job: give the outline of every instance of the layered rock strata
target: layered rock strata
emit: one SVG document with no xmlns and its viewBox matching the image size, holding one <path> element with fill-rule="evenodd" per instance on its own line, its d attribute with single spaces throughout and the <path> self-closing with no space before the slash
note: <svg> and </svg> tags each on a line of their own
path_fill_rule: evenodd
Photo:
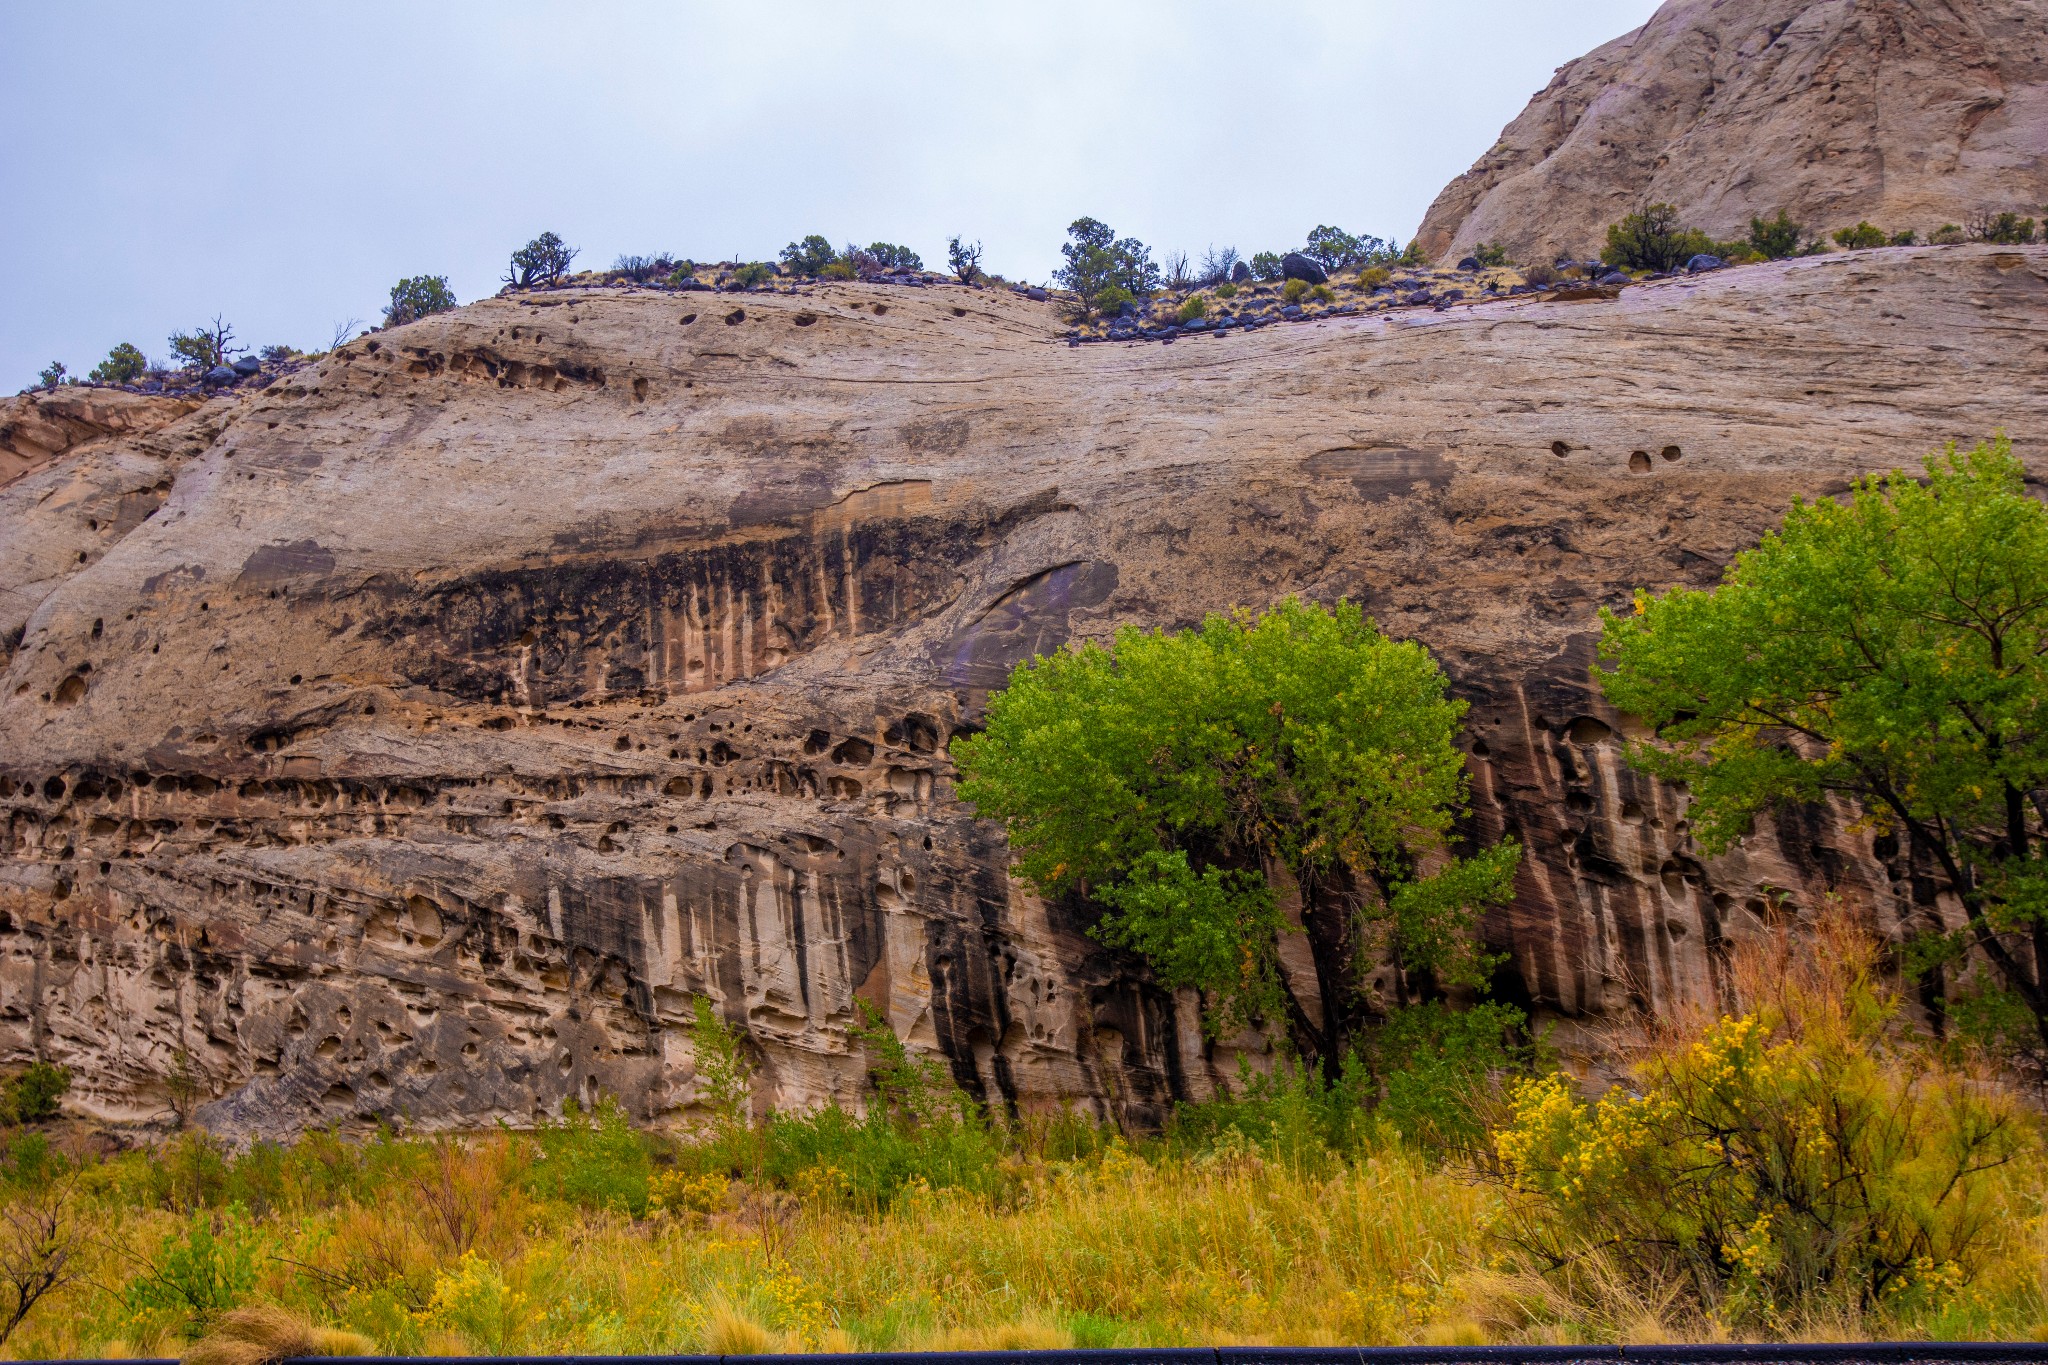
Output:
<svg viewBox="0 0 2048 1365">
<path fill-rule="evenodd" d="M 0 640 L 0 1047 L 72 1067 L 75 1104 L 110 1119 L 159 1119 L 196 1090 L 201 1122 L 242 1135 L 393 1117 L 441 1128 L 527 1121 L 605 1092 L 651 1122 L 685 1117 L 695 1096 L 689 1004 L 701 992 L 750 1037 L 763 1105 L 858 1104 L 864 1064 L 847 1031 L 860 998 L 997 1108 L 1078 1104 L 1148 1123 L 1174 1098 L 1207 1094 L 1258 1039 L 1203 1040 L 1196 1000 L 1163 992 L 1087 936 L 1084 907 L 1042 904 L 1007 878 L 1003 838 L 955 799 L 946 749 L 1017 660 L 1130 623 L 1169 627 L 1288 594 L 1361 600 L 1390 632 L 1427 641 L 1469 700 L 1476 836 L 1514 832 L 1528 847 L 1515 902 L 1485 924 L 1510 961 L 1503 987 L 1549 1017 L 1594 1023 L 1713 997 L 1723 951 L 1787 896 L 1838 890 L 1887 932 L 1939 911 L 1899 855 L 1826 811 L 1768 825 L 1723 858 L 1703 859 L 1687 836 L 1684 798 L 1623 766 L 1625 725 L 1588 688 L 1596 609 L 1642 585 L 1705 584 L 1790 501 L 2004 427 L 2032 463 L 2048 430 L 2048 249 L 1893 250 L 1732 270 L 1579 302 L 1508 301 L 1153 346 L 1068 348 L 1052 307 L 982 290 L 848 285 L 747 297 L 599 289 L 497 299 L 358 341 L 263 393 L 217 399 L 146 432 L 106 429 L 0 487 Z"/>
<path fill-rule="evenodd" d="M 1975 215 L 2011 211 L 2039 218 L 2048 202 L 2048 2 L 2023 0 L 1668 0 L 1643 27 L 1565 65 L 1470 170 L 1443 190 L 1418 229 L 1417 240 L 1435 259 L 1458 259 L 1482 242 L 1499 241 L 1521 262 L 1598 252 L 1607 225 L 1646 202 L 1671 202 L 1686 222 L 1722 238 L 1744 236 L 1751 218 L 1783 209 L 1815 235 L 1868 220 L 1891 233 L 1915 229 L 1923 238 L 1945 223 L 1967 226 Z"/>
</svg>

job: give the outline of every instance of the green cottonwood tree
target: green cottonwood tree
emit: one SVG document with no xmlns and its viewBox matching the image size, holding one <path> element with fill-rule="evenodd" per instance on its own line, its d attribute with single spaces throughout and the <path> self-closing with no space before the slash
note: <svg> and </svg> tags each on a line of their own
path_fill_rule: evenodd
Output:
<svg viewBox="0 0 2048 1365">
<path fill-rule="evenodd" d="M 1509 840 L 1466 860 L 1451 853 L 1452 826 L 1468 805 L 1463 759 L 1454 742 L 1466 704 L 1446 697 L 1444 676 L 1420 644 L 1388 640 L 1348 602 L 1329 610 L 1290 599 L 1263 615 L 1211 616 L 1198 632 L 1119 632 L 1112 646 L 1063 651 L 1021 666 L 989 704 L 987 731 L 954 745 L 964 798 L 1007 824 L 1020 875 L 1049 897 L 1080 892 L 1104 911 L 1096 936 L 1143 955 L 1166 986 L 1201 988 L 1215 1029 L 1259 1019 L 1285 1020 L 1295 1045 L 1333 1073 L 1366 1009 L 1361 968 L 1390 950 L 1402 996 L 1482 980 L 1492 965 L 1470 932 L 1482 908 L 1507 899 L 1520 848 Z M 1276 884 L 1297 886 L 1323 1008 L 1320 1028 L 1290 989 L 1278 959 L 1279 935 L 1290 931 Z"/>
<path fill-rule="evenodd" d="M 1610 701 L 1654 724 L 1664 743 L 1634 746 L 1632 759 L 1652 772 L 1691 785 L 1693 832 L 1709 852 L 1721 851 L 1771 805 L 1846 795 L 1881 829 L 1902 831 L 1916 851 L 1938 865 L 1967 917 L 1964 934 L 2030 1011 L 2048 1041 L 2048 862 L 2040 855 L 2048 804 L 2048 510 L 2024 493 L 2024 468 L 2003 439 L 1927 459 L 1925 481 L 1898 472 L 1859 481 L 1847 503 L 1795 501 L 1782 527 L 1736 559 L 1717 590 L 1638 594 L 1632 617 L 1604 611 L 1601 655 L 1615 667 L 1597 675 Z"/>
</svg>

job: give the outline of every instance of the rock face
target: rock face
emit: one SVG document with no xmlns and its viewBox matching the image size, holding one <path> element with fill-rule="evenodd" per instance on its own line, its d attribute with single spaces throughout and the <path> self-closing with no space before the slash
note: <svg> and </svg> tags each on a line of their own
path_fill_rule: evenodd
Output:
<svg viewBox="0 0 2048 1365">
<path fill-rule="evenodd" d="M 202 1122 L 243 1135 L 394 1115 L 437 1127 L 525 1121 L 605 1091 L 656 1122 L 693 1102 L 690 997 L 704 992 L 751 1037 L 765 1104 L 858 1103 L 863 1064 L 847 1033 L 859 997 L 993 1104 L 1080 1103 L 1148 1122 L 1174 1097 L 1206 1094 L 1259 1039 L 1204 1043 L 1195 999 L 1167 994 L 1087 937 L 1081 909 L 1041 903 L 1007 879 L 1003 838 L 954 799 L 946 748 L 1015 661 L 1129 622 L 1170 627 L 1291 593 L 1363 601 L 1387 630 L 1427 641 L 1469 700 L 1476 834 L 1516 833 L 1528 845 L 1516 901 L 1485 928 L 1512 956 L 1505 987 L 1551 1018 L 1596 1021 L 1712 996 L 1723 946 L 1756 927 L 1774 895 L 1838 889 L 1888 932 L 1929 913 L 1897 855 L 1824 811 L 1768 827 L 1719 860 L 1689 843 L 1682 796 L 1623 767 L 1618 718 L 1588 688 L 1596 609 L 1641 585 L 1706 584 L 1798 494 L 2004 427 L 2030 462 L 2048 434 L 2048 249 L 1898 249 L 1713 272 L 1581 302 L 1493 301 L 1426 315 L 1281 326 L 1161 348 L 1065 347 L 1053 310 L 1001 292 L 850 285 L 724 302 L 617 288 L 496 299 L 355 342 L 287 381 L 79 445 L 0 487 L 0 605 L 0 1048 L 73 1067 L 75 1103 L 114 1119 L 166 1114 L 175 1077 L 199 1084 Z"/>
<path fill-rule="evenodd" d="M 1644 202 L 1672 202 L 1687 223 L 1723 238 L 1745 234 L 1750 219 L 1783 209 L 1816 234 L 1868 220 L 1889 232 L 1969 223 L 1973 214 L 2011 210 L 2038 217 L 2048 202 L 2048 0 L 1668 0 L 1644 26 L 1562 67 L 1488 152 L 1438 196 L 1416 236 L 1433 259 L 1455 259 L 1483 241 L 1500 241 L 1516 261 L 1597 252 L 1607 225 Z"/>
</svg>

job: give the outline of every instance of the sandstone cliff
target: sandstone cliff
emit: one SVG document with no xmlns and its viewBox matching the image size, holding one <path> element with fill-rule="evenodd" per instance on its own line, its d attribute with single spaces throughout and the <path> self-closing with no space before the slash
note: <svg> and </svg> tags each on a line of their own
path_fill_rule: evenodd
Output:
<svg viewBox="0 0 2048 1365">
<path fill-rule="evenodd" d="M 1416 236 L 1433 258 L 1461 256 L 1481 241 L 1501 241 L 1517 261 L 1597 253 L 1607 224 L 1647 201 L 1674 203 L 1686 222 L 1722 238 L 1743 235 L 1751 218 L 1783 209 L 1816 234 L 1868 219 L 1890 233 L 1912 228 L 1924 236 L 1945 223 L 1967 224 L 1973 214 L 2011 210 L 2038 217 L 2048 202 L 2048 4 L 2041 0 L 1668 0 L 1644 26 L 1564 66 L 1474 166 L 1438 195 Z"/>
<path fill-rule="evenodd" d="M 1288 593 L 1362 600 L 1389 631 L 1426 640 L 1473 705 L 1469 733 L 1479 832 L 1515 831 L 1529 846 L 1515 904 L 1486 926 L 1513 958 L 1505 984 L 1547 1016 L 1583 1021 L 1710 995 L 1725 942 L 1755 928 L 1774 893 L 1842 888 L 1891 932 L 1917 913 L 1911 869 L 1827 813 L 1768 827 L 1719 860 L 1697 856 L 1680 796 L 1630 773 L 1585 676 L 1597 608 L 1644 584 L 1705 583 L 1789 501 L 2003 426 L 2033 463 L 2047 434 L 2048 250 L 1957 247 L 1802 260 L 1629 289 L 1618 300 L 1484 303 L 1152 346 L 1063 346 L 1048 306 L 982 290 L 849 285 L 745 297 L 586 289 L 497 299 L 362 340 L 268 390 L 98 430 L 0 488 L 0 641 L 0 1046 L 72 1066 L 77 1104 L 112 1118 L 162 1116 L 173 1076 L 196 1078 L 207 1124 L 245 1134 L 395 1115 L 442 1127 L 528 1119 L 603 1090 L 657 1121 L 692 1102 L 688 998 L 704 991 L 749 1032 L 775 1105 L 858 1099 L 861 1068 L 845 1029 L 859 995 L 994 1104 L 1084 1103 L 1148 1121 L 1173 1097 L 1205 1093 L 1255 1039 L 1205 1046 L 1192 999 L 1167 995 L 1006 878 L 1003 839 L 954 800 L 946 746 L 1016 659 L 1128 622 L 1170 626 Z"/>
</svg>

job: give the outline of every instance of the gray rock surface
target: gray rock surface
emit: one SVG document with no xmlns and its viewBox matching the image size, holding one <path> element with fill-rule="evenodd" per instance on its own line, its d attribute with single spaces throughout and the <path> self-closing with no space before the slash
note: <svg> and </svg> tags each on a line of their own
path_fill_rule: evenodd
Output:
<svg viewBox="0 0 2048 1365">
<path fill-rule="evenodd" d="M 1893 938 L 1935 921 L 1900 853 L 1832 809 L 1795 813 L 1709 860 L 1690 841 L 1683 796 L 1626 768 L 1630 726 L 1589 688 L 1596 609 L 1644 587 L 1707 583 L 1790 502 L 2002 426 L 2038 472 L 2048 431 L 2048 249 L 1960 247 L 1799 259 L 1576 301 L 1506 300 L 1260 330 L 1220 347 L 1062 347 L 1059 308 L 1000 293 L 840 284 L 750 299 L 736 322 L 659 291 L 573 288 L 485 301 L 357 342 L 266 389 L 189 404 L 28 396 L 6 410 L 25 456 L 0 501 L 0 1059 L 45 1057 L 75 1070 L 74 1105 L 110 1119 L 162 1119 L 180 1067 L 199 1078 L 204 1123 L 243 1136 L 399 1116 L 431 1128 L 521 1123 L 606 1092 L 651 1122 L 686 1120 L 696 1097 L 686 1022 L 696 993 L 747 1030 L 766 1104 L 858 1103 L 864 1065 L 847 1032 L 859 997 L 979 1097 L 1028 1110 L 1074 1103 L 1143 1123 L 1227 1080 L 1263 1039 L 1203 1040 L 1194 997 L 1166 992 L 1087 936 L 1083 907 L 1042 902 L 1008 879 L 1003 838 L 955 799 L 947 748 L 1019 659 L 1131 623 L 1172 628 L 1289 594 L 1360 600 L 1389 632 L 1426 641 L 1467 699 L 1476 835 L 1516 834 L 1528 847 L 1515 901 L 1484 925 L 1509 960 L 1502 983 L 1577 1046 L 1638 1012 L 1714 998 L 1722 960 L 1781 890 L 1808 904 L 1830 888 Z"/>
</svg>

